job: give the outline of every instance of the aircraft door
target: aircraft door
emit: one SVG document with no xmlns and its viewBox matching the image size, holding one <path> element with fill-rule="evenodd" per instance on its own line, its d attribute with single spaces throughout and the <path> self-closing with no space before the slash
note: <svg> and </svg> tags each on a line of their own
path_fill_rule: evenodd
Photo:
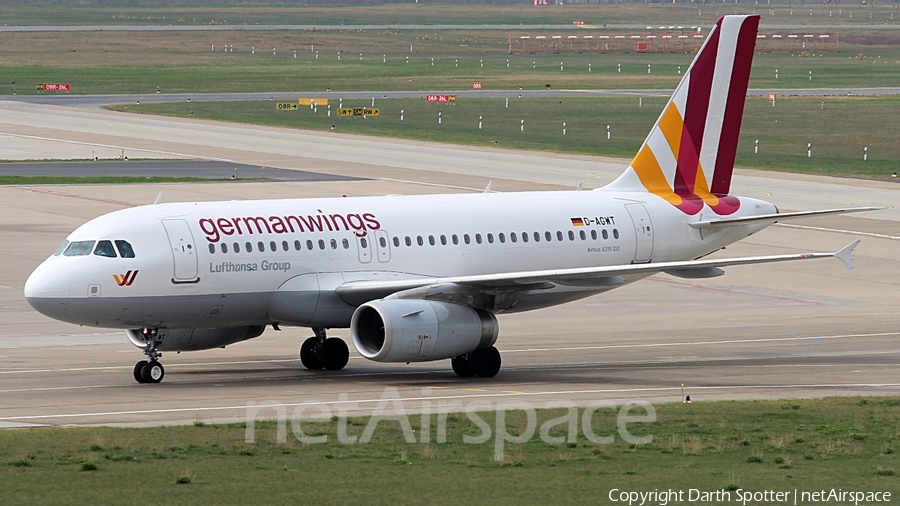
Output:
<svg viewBox="0 0 900 506">
<path fill-rule="evenodd" d="M 634 203 L 632 204 L 626 204 L 625 207 L 631 217 L 636 235 L 636 248 L 635 252 L 634 263 L 645 263 L 651 260 L 653 249 L 653 234 L 650 217 L 648 212 L 643 204 Z"/>
<path fill-rule="evenodd" d="M 359 261 L 362 263 L 369 263 L 371 260 L 371 246 L 370 235 L 365 235 L 367 236 L 357 237 L 358 250 L 359 254 Z"/>
<path fill-rule="evenodd" d="M 198 262 L 195 243 L 187 221 L 179 219 L 161 220 L 168 237 L 173 256 L 174 268 L 174 276 L 171 281 L 176 284 L 183 283 L 194 283 L 199 282 L 198 271 Z"/>
<path fill-rule="evenodd" d="M 391 256 L 389 237 L 388 235 L 384 230 L 374 231 L 374 240 L 379 262 L 388 262 Z"/>
</svg>

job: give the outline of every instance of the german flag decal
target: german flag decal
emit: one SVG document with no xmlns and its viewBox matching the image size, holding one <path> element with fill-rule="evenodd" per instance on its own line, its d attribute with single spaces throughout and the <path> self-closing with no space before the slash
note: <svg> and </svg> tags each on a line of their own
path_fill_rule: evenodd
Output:
<svg viewBox="0 0 900 506">
<path fill-rule="evenodd" d="M 584 220 L 581 218 L 571 218 L 572 227 L 573 226 L 577 227 L 581 227 L 585 226 Z"/>
</svg>

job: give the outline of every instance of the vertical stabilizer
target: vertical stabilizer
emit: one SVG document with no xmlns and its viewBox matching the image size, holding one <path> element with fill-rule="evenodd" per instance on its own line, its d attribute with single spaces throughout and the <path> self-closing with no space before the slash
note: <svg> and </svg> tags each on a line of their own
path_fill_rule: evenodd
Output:
<svg viewBox="0 0 900 506">
<path fill-rule="evenodd" d="M 738 200 L 728 196 L 759 22 L 759 15 L 738 16 L 724 16 L 718 20 L 639 151 L 626 172 L 605 188 L 622 191 L 648 191 L 664 199 L 687 214 L 696 215 L 707 204 L 717 215 L 733 214 L 740 205 Z"/>
</svg>

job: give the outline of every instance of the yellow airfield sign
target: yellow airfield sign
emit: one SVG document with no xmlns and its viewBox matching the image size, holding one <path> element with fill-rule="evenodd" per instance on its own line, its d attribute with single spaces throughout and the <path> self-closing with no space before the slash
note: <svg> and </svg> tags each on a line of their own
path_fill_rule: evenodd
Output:
<svg viewBox="0 0 900 506">
<path fill-rule="evenodd" d="M 311 106 L 314 102 L 318 106 L 325 106 L 329 105 L 329 98 L 298 98 L 298 104 L 302 106 Z"/>
<path fill-rule="evenodd" d="M 276 103 L 276 110 L 296 110 L 298 109 L 298 105 L 297 103 L 287 102 L 280 102 Z"/>
<path fill-rule="evenodd" d="M 363 116 L 367 117 L 372 116 L 376 117 L 380 115 L 380 110 L 377 108 L 370 108 L 365 107 L 361 108 L 339 108 L 336 114 L 340 117 Z"/>
</svg>

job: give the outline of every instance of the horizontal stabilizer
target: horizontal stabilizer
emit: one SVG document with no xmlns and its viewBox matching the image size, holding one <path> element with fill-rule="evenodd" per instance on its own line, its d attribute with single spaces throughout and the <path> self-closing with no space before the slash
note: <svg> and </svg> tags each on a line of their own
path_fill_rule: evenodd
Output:
<svg viewBox="0 0 900 506">
<path fill-rule="evenodd" d="M 844 208 L 824 210 L 778 213 L 755 216 L 709 220 L 700 221 L 689 223 L 692 228 L 705 229 L 761 223 L 774 223 L 787 220 L 818 216 L 880 210 L 884 209 L 884 207 L 856 207 L 854 208 Z"/>
</svg>

